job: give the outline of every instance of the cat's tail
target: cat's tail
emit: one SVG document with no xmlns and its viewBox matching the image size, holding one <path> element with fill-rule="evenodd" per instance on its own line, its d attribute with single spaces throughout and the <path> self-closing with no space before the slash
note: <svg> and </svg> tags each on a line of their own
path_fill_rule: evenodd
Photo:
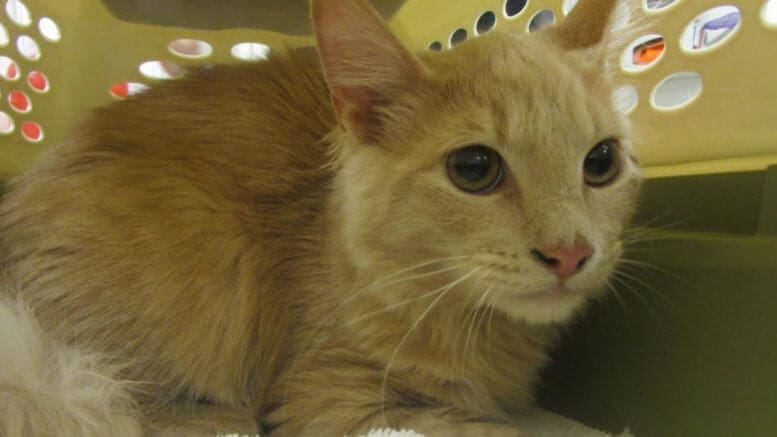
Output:
<svg viewBox="0 0 777 437">
<path fill-rule="evenodd" d="M 143 431 L 134 417 L 137 417 L 127 384 L 114 378 L 116 374 L 116 368 L 109 365 L 100 356 L 62 345 L 47 338 L 30 312 L 22 303 L 12 300 L 5 290 L 0 290 L 0 437 L 37 436 L 141 436 Z"/>
</svg>

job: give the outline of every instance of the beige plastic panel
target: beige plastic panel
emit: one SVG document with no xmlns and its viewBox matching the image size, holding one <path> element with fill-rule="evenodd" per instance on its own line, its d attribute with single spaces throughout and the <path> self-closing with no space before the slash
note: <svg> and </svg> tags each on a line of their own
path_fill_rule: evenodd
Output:
<svg viewBox="0 0 777 437">
<path fill-rule="evenodd" d="M 678 0 L 669 7 L 654 14 L 644 32 L 664 35 L 666 47 L 663 56 L 649 68 L 637 73 L 620 71 L 619 83 L 633 85 L 640 97 L 632 116 L 638 129 L 642 159 L 652 175 L 721 172 L 762 168 L 777 161 L 777 25 L 767 26 L 760 16 L 767 0 Z M 124 81 L 155 83 L 140 74 L 138 68 L 142 62 L 151 60 L 170 61 L 183 66 L 198 62 L 237 62 L 230 54 L 231 47 L 239 42 L 256 41 L 275 48 L 312 43 L 309 37 L 254 29 L 198 30 L 156 26 L 123 21 L 113 17 L 100 0 L 0 0 L 0 23 L 9 31 L 9 43 L 0 49 L 0 54 L 13 58 L 21 68 L 20 80 L 13 82 L 0 78 L 0 109 L 15 118 L 16 130 L 8 135 L 0 135 L 0 177 L 15 174 L 27 167 L 43 149 L 65 134 L 89 108 L 112 101 L 107 89 L 114 83 Z M 401 38 L 417 50 L 423 50 L 433 41 L 441 41 L 447 50 L 449 36 L 456 28 L 464 28 L 472 38 L 476 20 L 486 10 L 496 14 L 496 27 L 525 31 L 529 20 L 538 10 L 549 8 L 560 19 L 564 0 L 529 0 L 521 13 L 511 19 L 504 15 L 505 0 L 477 0 L 453 2 L 449 0 L 407 0 L 390 22 Z M 685 53 L 680 48 L 680 36 L 687 24 L 705 10 L 722 5 L 735 5 L 741 12 L 741 24 L 724 43 L 702 53 Z M 704 82 L 701 94 L 687 106 L 671 111 L 655 110 L 650 103 L 650 94 L 658 83 L 671 74 L 684 71 L 697 72 Z M 167 50 L 169 42 L 180 38 L 200 39 L 212 45 L 214 53 L 203 60 L 182 59 Z M 16 88 L 25 92 L 32 98 L 33 110 L 26 114 L 16 114 L 8 105 L 8 94 Z M 35 61 L 24 60 L 17 50 L 16 41 L 20 35 L 28 35 L 40 45 L 41 58 Z M 13 24 L 6 12 L 7 1 L 24 4 L 31 14 L 31 25 L 24 27 Z M 52 85 L 45 95 L 32 92 L 26 82 L 26 75 L 33 69 L 44 72 Z M 28 120 L 37 121 L 43 128 L 46 137 L 39 143 L 27 142 L 20 133 L 21 123 Z M 59 25 L 62 35 L 60 42 L 49 42 L 39 33 L 38 24 L 42 17 L 49 17 Z M 305 2 L 292 2 L 290 7 L 303 8 Z"/>
</svg>

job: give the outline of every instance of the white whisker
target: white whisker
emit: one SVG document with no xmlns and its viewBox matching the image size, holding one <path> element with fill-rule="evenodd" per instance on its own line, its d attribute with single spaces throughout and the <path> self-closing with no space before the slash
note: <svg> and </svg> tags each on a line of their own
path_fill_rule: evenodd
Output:
<svg viewBox="0 0 777 437">
<path fill-rule="evenodd" d="M 402 307 L 410 303 L 430 297 L 441 292 L 441 288 L 433 291 L 396 303 L 391 304 L 381 309 L 369 312 L 346 322 L 350 325 L 352 325 L 373 316 Z M 440 270 L 432 273 L 437 274 L 463 267 L 463 265 L 457 265 L 450 268 Z M 422 275 L 416 275 L 407 279 L 407 281 L 420 278 L 421 277 L 430 276 L 427 274 Z"/>
<path fill-rule="evenodd" d="M 652 319 L 657 322 L 659 322 L 659 320 L 656 313 L 643 296 L 636 290 L 628 282 L 621 278 L 616 275 L 611 277 L 626 288 L 625 289 L 629 291 L 641 301 L 650 314 Z"/>
<path fill-rule="evenodd" d="M 389 359 L 384 372 L 381 388 L 381 413 L 385 420 L 385 395 L 387 382 L 391 367 L 396 356 L 399 351 L 411 334 L 415 329 L 441 299 L 452 289 L 457 285 L 462 282 L 481 269 L 483 267 L 477 267 L 472 270 L 460 278 L 441 288 L 443 290 L 436 299 L 432 302 L 412 325 L 400 340 Z"/>
<path fill-rule="evenodd" d="M 458 318 L 463 322 L 459 324 L 462 328 L 470 323 L 470 319 L 474 322 L 473 316 L 476 310 L 477 306 L 472 306 L 463 304 Z M 479 289 L 480 285 L 487 276 L 488 271 L 481 271 L 478 280 L 471 288 L 475 295 L 482 295 L 483 291 Z M 465 330 L 466 329 L 461 329 L 454 343 L 457 347 L 462 340 L 461 338 Z M 458 354 L 453 354 L 454 358 L 458 356 Z M 466 358 L 462 354 L 461 359 Z M 466 313 L 466 316 L 463 314 Z"/>
<path fill-rule="evenodd" d="M 404 278 L 399 277 L 404 273 L 412 272 L 421 268 L 436 264 L 457 260 L 469 259 L 471 256 L 462 256 L 442 257 L 422 262 L 396 271 L 377 279 L 366 286 L 356 291 L 339 303 L 333 311 L 336 314 L 346 307 L 353 300 L 364 293 L 372 290 L 381 285 L 392 285 L 416 279 L 446 272 L 462 266 L 448 267 L 435 271 L 411 276 Z M 316 336 L 327 323 L 335 323 L 336 317 L 328 317 L 320 321 L 312 330 L 296 354 L 289 367 L 289 373 L 296 368 L 298 362 L 305 352 L 317 348 L 327 340 L 328 336 Z M 284 393 L 283 409 L 287 404 L 289 389 L 288 386 Z M 311 340 L 316 339 L 315 343 L 311 344 Z"/>
<path fill-rule="evenodd" d="M 496 292 L 494 297 L 490 303 L 489 301 L 490 313 L 487 328 L 487 340 L 489 344 L 492 344 L 491 337 L 492 327 L 492 323 L 494 315 L 496 308 L 496 303 L 498 302 L 506 288 L 502 285 L 499 290 Z"/>
<path fill-rule="evenodd" d="M 627 307 L 626 303 L 620 294 L 620 292 L 612 283 L 612 278 L 608 278 L 608 280 L 604 283 L 607 287 L 617 299 L 619 301 L 624 313 L 627 313 Z"/>
<path fill-rule="evenodd" d="M 493 288 L 493 284 L 491 284 L 483 294 L 472 310 L 474 315 L 472 318 L 472 322 L 469 327 L 464 346 L 463 353 L 466 354 L 468 349 L 469 342 L 471 337 L 477 316 L 478 311 L 482 310 L 482 305 L 485 300 L 488 296 Z"/>
<path fill-rule="evenodd" d="M 645 281 L 633 275 L 627 273 L 622 270 L 615 271 L 615 276 L 622 276 L 622 277 L 633 281 L 640 285 L 646 289 L 653 292 L 663 300 L 667 304 L 671 305 L 671 301 L 667 297 L 666 295 L 661 292 L 657 289 L 653 287 Z"/>
</svg>

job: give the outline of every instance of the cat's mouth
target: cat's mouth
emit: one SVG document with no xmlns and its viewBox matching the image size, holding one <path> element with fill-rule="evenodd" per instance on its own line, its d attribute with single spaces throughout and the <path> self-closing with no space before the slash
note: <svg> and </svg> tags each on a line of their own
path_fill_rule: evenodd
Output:
<svg viewBox="0 0 777 437">
<path fill-rule="evenodd" d="M 555 282 L 545 282 L 545 284 L 533 286 L 527 286 L 518 281 L 508 277 L 494 275 L 489 277 L 492 282 L 501 286 L 505 289 L 512 289 L 512 298 L 524 301 L 532 301 L 537 302 L 550 301 L 575 296 L 583 296 L 584 290 L 579 286 L 575 286 L 568 281 L 564 280 L 559 280 Z"/>
</svg>

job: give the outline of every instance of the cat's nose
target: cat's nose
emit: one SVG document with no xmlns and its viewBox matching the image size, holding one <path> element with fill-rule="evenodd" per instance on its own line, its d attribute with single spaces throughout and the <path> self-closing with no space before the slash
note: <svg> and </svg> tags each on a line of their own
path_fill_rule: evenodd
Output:
<svg viewBox="0 0 777 437">
<path fill-rule="evenodd" d="M 554 271 L 560 279 L 565 279 L 582 269 L 586 262 L 591 256 L 593 249 L 587 243 L 578 241 L 573 248 L 557 246 L 543 248 L 542 250 L 532 249 L 532 256 L 540 263 Z"/>
</svg>

